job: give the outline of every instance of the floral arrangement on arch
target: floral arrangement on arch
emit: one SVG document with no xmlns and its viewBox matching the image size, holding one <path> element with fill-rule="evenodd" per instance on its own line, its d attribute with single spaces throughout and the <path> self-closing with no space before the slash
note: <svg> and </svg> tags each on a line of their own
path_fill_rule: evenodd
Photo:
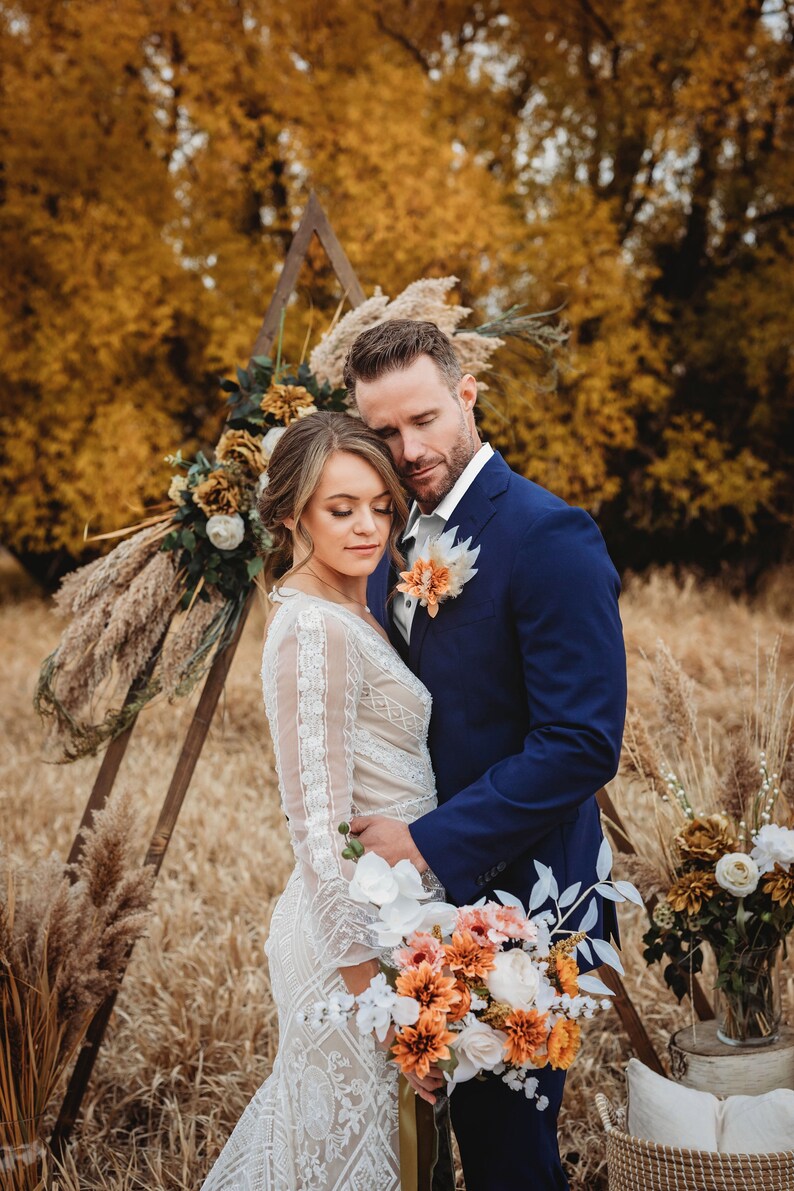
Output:
<svg viewBox="0 0 794 1191">
<path fill-rule="evenodd" d="M 706 746 L 698 727 L 691 683 L 665 645 L 660 643 L 652 670 L 666 730 L 659 744 L 637 712 L 629 712 L 624 743 L 623 775 L 644 785 L 656 807 L 656 830 L 638 860 L 620 860 L 653 907 L 651 927 L 644 936 L 646 961 L 664 963 L 664 979 L 680 1000 L 688 990 L 692 976 L 702 970 L 705 945 L 712 951 L 716 966 L 717 1018 L 719 1039 L 732 1044 L 762 1044 L 776 1039 L 780 1020 L 778 961 L 788 935 L 794 927 L 794 819 L 789 798 L 794 776 L 793 688 L 778 678 L 778 648 L 767 657 L 765 671 L 760 668 L 753 697 L 746 700 L 742 722 L 727 737 L 711 724 Z"/>
<path fill-rule="evenodd" d="M 166 458 L 175 469 L 163 508 L 136 526 L 104 537 L 129 535 L 107 555 L 66 576 L 55 598 L 57 610 L 70 619 L 57 647 L 42 664 L 35 697 L 36 710 L 51 721 L 63 761 L 95 753 L 126 728 L 145 704 L 160 694 L 172 699 L 188 695 L 235 633 L 251 588 L 272 545 L 257 516 L 257 499 L 266 481 L 268 462 L 277 439 L 288 425 L 319 410 L 349 410 L 341 373 L 349 347 L 363 329 L 398 317 L 432 321 L 450 336 L 464 371 L 484 372 L 507 334 L 532 345 L 553 374 L 555 349 L 565 341 L 565 330 L 547 321 L 547 314 L 525 314 L 515 306 L 494 321 L 466 331 L 459 326 L 471 310 L 448 299 L 457 277 L 415 281 L 392 301 L 379 291 L 332 325 L 305 361 L 294 367 L 282 362 L 280 340 L 275 360 L 258 355 L 232 379 L 220 381 L 229 405 L 226 426 L 213 451 L 188 460 L 179 452 Z"/>
<path fill-rule="evenodd" d="M 511 1090 L 524 1094 L 541 1111 L 547 1107 L 547 1097 L 538 1094 L 537 1071 L 545 1066 L 566 1071 L 575 1060 L 581 1045 L 581 1022 L 610 1007 L 611 989 L 593 974 L 580 974 L 577 953 L 588 963 L 604 963 L 623 973 L 619 956 L 608 941 L 587 938 L 598 919 L 597 897 L 643 904 L 631 882 L 609 880 L 613 854 L 604 839 L 597 862 L 598 882 L 583 891 L 580 882 L 560 892 L 551 869 L 535 861 L 538 876 L 526 911 L 516 896 L 496 890 L 497 899 L 459 907 L 431 899 L 416 868 L 406 859 L 393 866 L 374 853 L 365 853 L 344 822 L 338 829 L 349 838 L 343 855 L 357 862 L 349 887 L 351 898 L 371 908 L 373 942 L 383 950 L 379 972 L 360 995 L 340 993 L 304 1012 L 304 1019 L 318 1028 L 325 1020 L 340 1026 L 353 1014 L 360 1034 L 375 1033 L 382 1043 L 391 1034 L 388 1055 L 402 1073 L 424 1078 L 434 1064 L 444 1072 L 448 1090 L 475 1077 L 499 1076 Z M 572 916 L 582 916 L 576 930 L 569 925 Z"/>
</svg>

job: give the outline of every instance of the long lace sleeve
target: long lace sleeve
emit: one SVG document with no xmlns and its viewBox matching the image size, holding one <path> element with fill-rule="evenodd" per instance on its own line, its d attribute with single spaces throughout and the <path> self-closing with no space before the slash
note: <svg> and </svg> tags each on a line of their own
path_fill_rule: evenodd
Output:
<svg viewBox="0 0 794 1191">
<path fill-rule="evenodd" d="M 379 954 L 370 930 L 372 915 L 348 897 L 348 882 L 354 871 L 352 862 L 341 859 L 345 839 L 338 832 L 339 823 L 350 818 L 353 777 L 353 736 L 356 708 L 361 689 L 361 662 L 356 644 L 339 618 L 317 606 L 304 606 L 289 616 L 272 649 L 266 645 L 263 675 L 281 793 L 296 857 L 310 898 L 311 911 L 309 924 L 295 923 L 296 930 L 310 928 L 319 958 L 336 967 L 353 966 Z"/>
</svg>

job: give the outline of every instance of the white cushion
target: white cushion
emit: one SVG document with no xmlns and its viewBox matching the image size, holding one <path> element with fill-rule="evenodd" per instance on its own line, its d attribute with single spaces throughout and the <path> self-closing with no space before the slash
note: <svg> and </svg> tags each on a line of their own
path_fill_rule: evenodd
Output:
<svg viewBox="0 0 794 1191">
<path fill-rule="evenodd" d="M 627 1131 L 631 1136 L 674 1147 L 718 1151 L 718 1113 L 719 1103 L 716 1097 L 708 1093 L 688 1088 L 657 1074 L 633 1057 L 628 1063 L 626 1072 L 628 1096 L 627 1117 Z"/>
<path fill-rule="evenodd" d="M 758 1096 L 730 1096 L 722 1100 L 707 1092 L 691 1089 L 657 1074 L 636 1059 L 630 1059 L 626 1071 L 628 1095 L 627 1132 L 632 1136 L 670 1146 L 733 1153 L 770 1153 L 794 1150 L 794 1091 L 781 1088 Z"/>
<path fill-rule="evenodd" d="M 727 1097 L 720 1105 L 720 1128 L 718 1132 L 719 1150 L 728 1153 L 770 1153 L 794 1150 L 794 1089 L 777 1089 L 767 1093 L 755 1096 L 738 1095 Z"/>
</svg>

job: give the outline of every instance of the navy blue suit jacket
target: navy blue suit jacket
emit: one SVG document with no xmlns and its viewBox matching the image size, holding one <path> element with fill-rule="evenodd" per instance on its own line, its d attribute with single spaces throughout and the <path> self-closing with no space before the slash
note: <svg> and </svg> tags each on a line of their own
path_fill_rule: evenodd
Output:
<svg viewBox="0 0 794 1191">
<path fill-rule="evenodd" d="M 626 703 L 625 654 L 618 605 L 620 583 L 593 518 L 512 471 L 497 452 L 477 475 L 446 526 L 457 527 L 456 542 L 472 537 L 472 546 L 481 546 L 476 573 L 458 597 L 441 604 L 435 620 L 421 606 L 415 611 L 409 651 L 393 623 L 388 597 L 396 577 L 386 557 L 369 581 L 369 606 L 433 698 L 429 745 L 437 782 L 439 807 L 413 823 L 410 831 L 420 851 L 456 904 L 468 904 L 498 888 L 514 893 L 526 905 L 536 877 L 535 858 L 551 867 L 561 890 L 573 882 L 595 883 L 595 863 L 602 835 L 595 792 L 617 772 Z M 591 936 L 617 934 L 613 903 L 599 903 L 603 912 Z"/>
</svg>

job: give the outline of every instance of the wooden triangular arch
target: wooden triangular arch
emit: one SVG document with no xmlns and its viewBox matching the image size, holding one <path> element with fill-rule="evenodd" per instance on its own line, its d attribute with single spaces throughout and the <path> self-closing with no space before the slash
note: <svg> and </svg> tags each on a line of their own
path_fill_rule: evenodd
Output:
<svg viewBox="0 0 794 1191">
<path fill-rule="evenodd" d="M 213 718 L 254 597 L 251 593 L 233 638 L 213 662 L 187 732 L 144 860 L 158 874 Z M 312 191 L 289 250 L 270 303 L 252 349 L 252 356 L 270 354 L 282 316 L 294 288 L 314 235 L 318 237 L 351 306 L 356 307 L 365 300 L 365 293 L 316 195 Z M 115 1002 L 116 992 L 103 1003 L 93 1019 L 76 1062 L 51 1139 L 51 1148 L 57 1157 L 69 1137 L 77 1117 Z M 137 720 L 137 715 L 125 731 L 110 743 L 104 755 L 69 855 L 70 864 L 78 858 L 81 848 L 80 831 L 105 804 L 113 788 Z M 600 972 L 615 992 L 615 1005 L 622 1024 L 639 1058 L 647 1065 L 662 1074 L 664 1069 L 644 1026 L 618 974 L 605 967 Z M 618 851 L 634 853 L 634 848 L 605 789 L 598 792 L 599 804 Z M 711 1006 L 696 981 L 692 989 L 695 1010 L 702 1019 L 713 1017 Z M 126 695 L 125 706 L 133 702 L 150 677 L 155 663 L 155 657 Z"/>
</svg>

